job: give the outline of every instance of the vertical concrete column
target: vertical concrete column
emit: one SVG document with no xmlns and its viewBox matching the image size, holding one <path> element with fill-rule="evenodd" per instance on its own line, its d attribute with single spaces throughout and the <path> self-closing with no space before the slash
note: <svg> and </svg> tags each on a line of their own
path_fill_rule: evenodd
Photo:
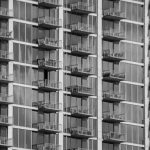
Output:
<svg viewBox="0 0 150 150">
<path fill-rule="evenodd" d="M 63 68 L 63 27 L 61 27 L 60 29 L 59 27 L 59 39 L 62 43 L 61 47 L 62 46 L 61 50 L 60 48 L 59 50 L 59 61 L 60 61 L 62 62 L 62 66 Z M 61 145 L 61 149 L 59 150 L 63 150 L 63 111 L 60 112 L 59 113 L 59 124 L 62 124 L 62 133 L 59 133 L 59 145 Z M 62 85 L 62 89 L 63 89 L 63 69 L 59 70 L 59 83 L 60 81 Z M 63 110 L 63 90 L 61 90 L 59 92 L 59 103 L 61 103 L 62 105 L 62 110 Z M 59 7 L 59 20 L 60 18 L 62 22 L 62 26 L 63 26 L 63 7 Z M 63 0 L 59 0 L 62 1 L 62 6 L 63 4 Z"/>
<path fill-rule="evenodd" d="M 98 129 L 96 130 L 98 130 L 97 135 L 98 136 L 97 139 L 98 139 L 97 144 L 97 150 L 102 150 L 102 0 L 97 0 L 97 41 L 98 39 L 97 44 L 97 81 L 98 79 L 97 84 L 97 104 L 98 102 L 97 109 L 98 111 L 97 116 L 98 114 L 97 119 L 97 125 Z"/>
<path fill-rule="evenodd" d="M 11 19 L 9 19 L 8 24 L 8 30 L 10 33 L 11 31 L 13 36 L 13 33 L 13 20 Z M 13 75 L 13 62 L 9 62 L 8 67 L 8 74 Z M 8 86 L 8 95 L 11 95 L 12 97 L 13 93 L 13 83 L 9 83 Z M 8 129 L 8 138 L 13 139 L 13 130 L 12 126 L 9 126 Z M 9 117 L 13 117 L 13 107 L 12 105 L 8 105 L 8 115 Z M 8 43 L 8 52 L 11 53 L 13 52 L 13 43 L 11 39 Z M 13 10 L 13 0 L 9 0 L 8 3 L 8 9 Z M 13 140 L 12 143 L 13 145 Z"/>
<path fill-rule="evenodd" d="M 145 132 L 145 150 L 148 150 L 149 148 L 149 123 L 150 119 L 149 118 L 150 116 L 148 116 L 149 106 L 149 99 L 148 95 L 149 87 L 149 79 L 148 75 L 149 63 L 148 51 L 149 47 L 149 38 L 148 33 L 149 23 L 148 12 L 150 3 L 149 0 L 145 0 L 144 3 L 144 109 L 145 119 L 144 117 L 145 122 L 143 123 L 145 123 L 145 127 L 144 130 L 145 128 L 144 134 Z"/>
</svg>

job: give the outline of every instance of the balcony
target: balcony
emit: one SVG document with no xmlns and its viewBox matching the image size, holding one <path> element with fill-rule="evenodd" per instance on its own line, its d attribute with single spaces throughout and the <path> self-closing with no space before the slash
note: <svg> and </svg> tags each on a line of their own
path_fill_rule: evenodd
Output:
<svg viewBox="0 0 150 150">
<path fill-rule="evenodd" d="M 70 128 L 68 129 L 72 137 L 77 138 L 85 139 L 90 138 L 94 136 L 94 133 L 92 129 L 90 129 L 83 127 L 72 127 L 74 128 Z"/>
<path fill-rule="evenodd" d="M 103 40 L 104 40 L 112 42 L 118 42 L 122 40 L 125 40 L 125 33 L 121 32 L 117 32 L 112 29 L 107 29 L 109 30 L 103 30 Z"/>
<path fill-rule="evenodd" d="M 39 110 L 46 113 L 54 113 L 58 112 L 62 110 L 62 103 L 54 103 L 56 104 L 51 103 L 47 103 L 42 101 L 37 101 L 39 102 L 34 102 L 33 101 L 32 106 L 38 107 Z"/>
<path fill-rule="evenodd" d="M 88 36 L 89 34 L 93 34 L 94 32 L 93 27 L 89 25 L 84 23 L 79 22 L 75 24 L 72 24 L 70 25 L 71 33 L 76 35 L 83 36 Z"/>
<path fill-rule="evenodd" d="M 122 94 L 108 91 L 104 91 L 106 92 L 103 92 L 103 100 L 104 102 L 115 103 L 119 103 L 123 101 L 125 101 L 125 99 L 124 99 Z"/>
<path fill-rule="evenodd" d="M 0 83 L 8 83 L 13 82 L 13 75 L 12 74 L 10 75 L 6 75 L 8 74 L 2 73 L 0 71 Z"/>
<path fill-rule="evenodd" d="M 60 61 L 58 61 L 54 59 L 46 59 L 42 58 L 44 59 L 39 59 L 37 60 L 39 69 L 43 69 L 51 71 L 55 71 L 62 68 L 62 62 Z"/>
<path fill-rule="evenodd" d="M 57 145 L 52 143 L 45 143 L 43 144 L 34 145 L 33 148 L 33 149 L 40 150 L 61 150 L 61 145 Z"/>
<path fill-rule="evenodd" d="M 50 8 L 54 8 L 58 7 L 62 5 L 62 0 L 38 0 L 38 4 L 43 7 Z"/>
<path fill-rule="evenodd" d="M 13 96 L 9 96 L 8 94 L 0 93 L 0 104 L 12 104 L 13 102 Z"/>
<path fill-rule="evenodd" d="M 67 68 L 70 72 L 71 70 L 71 75 L 81 77 L 87 77 L 91 75 L 94 75 L 94 68 L 92 67 L 81 67 L 77 64 L 73 65 L 67 66 Z"/>
<path fill-rule="evenodd" d="M 113 62 L 119 62 L 125 59 L 124 57 L 124 53 L 122 52 L 123 53 L 120 52 L 115 52 L 117 53 L 113 52 L 112 54 L 110 49 L 105 49 L 107 50 L 103 50 L 103 59 L 104 61 Z"/>
<path fill-rule="evenodd" d="M 46 16 L 44 17 L 39 17 L 38 20 L 39 27 L 45 28 L 48 29 L 54 29 L 58 28 L 62 26 L 62 20 L 60 19 Z"/>
<path fill-rule="evenodd" d="M 14 58 L 13 53 L 9 53 L 8 51 L 0 50 L 0 61 L 4 62 L 8 62 L 13 60 Z"/>
<path fill-rule="evenodd" d="M 33 83 L 33 86 L 38 86 L 38 89 L 42 91 L 53 92 L 54 92 L 58 91 L 62 89 L 62 83 L 60 82 L 56 82 L 48 80 L 41 80 L 37 81 L 33 81 L 32 85 Z"/>
<path fill-rule="evenodd" d="M 87 57 L 89 55 L 95 54 L 94 53 L 93 51 L 92 48 L 88 47 L 85 47 L 80 44 L 76 44 L 74 45 L 70 45 L 71 54 L 77 56 L 86 56 Z"/>
<path fill-rule="evenodd" d="M 116 10 L 116 8 L 108 8 L 110 9 L 103 10 L 103 19 L 105 19 L 113 21 L 119 21 L 123 19 L 126 19 L 125 12 L 121 12 L 120 10 Z"/>
<path fill-rule="evenodd" d="M 92 89 L 93 88 L 81 86 L 76 85 L 72 85 L 72 86 L 67 87 L 68 91 L 71 92 L 71 95 L 77 97 L 84 97 L 93 96 L 94 95 Z"/>
<path fill-rule="evenodd" d="M 0 136 L 0 147 L 3 147 L 1 148 L 6 147 L 12 147 L 13 145 L 13 140 L 11 139 L 6 138 L 8 137 L 4 137 Z"/>
<path fill-rule="evenodd" d="M 114 83 L 118 82 L 126 80 L 125 79 L 125 73 L 112 73 L 108 70 L 104 71 L 103 72 L 103 81 Z"/>
<path fill-rule="evenodd" d="M 113 113 L 109 112 L 105 112 L 102 114 L 103 120 L 104 122 L 111 123 L 118 123 L 126 121 L 125 120 L 125 114 L 118 114 L 114 112 Z"/>
<path fill-rule="evenodd" d="M 4 126 L 8 126 L 13 124 L 13 118 L 11 117 L 9 117 L 5 115 L 0 115 L 0 125 Z"/>
<path fill-rule="evenodd" d="M 119 143 L 125 142 L 125 135 L 120 133 L 114 132 L 110 132 L 106 133 L 103 133 L 102 137 L 103 135 L 103 142 L 106 143 L 117 144 L 121 144 Z"/>
<path fill-rule="evenodd" d="M 56 133 L 60 133 L 62 130 L 62 126 L 63 125 L 59 124 L 52 122 L 54 123 L 47 122 L 43 122 L 45 123 L 39 123 L 38 125 L 38 129 L 40 132 L 49 133 L 55 134 Z"/>
<path fill-rule="evenodd" d="M 10 10 L 6 8 L 0 7 L 0 19 L 6 19 L 13 18 L 14 17 L 13 10 Z"/>
<path fill-rule="evenodd" d="M 69 108 L 69 110 L 71 114 L 71 116 L 81 118 L 86 118 L 91 117 L 95 114 L 93 112 L 92 114 L 92 110 L 91 112 L 87 106 L 73 106 Z"/>
<path fill-rule="evenodd" d="M 10 32 L 5 29 L 0 29 L 0 40 L 12 40 L 13 38 L 13 32 Z"/>
<path fill-rule="evenodd" d="M 62 46 L 62 42 L 55 39 L 46 37 L 47 38 L 39 39 L 38 38 L 38 43 L 39 47 L 44 49 L 45 50 L 51 50 L 60 49 Z"/>
<path fill-rule="evenodd" d="M 94 13 L 95 11 L 95 6 L 93 5 L 89 6 L 89 4 L 84 2 L 76 2 L 71 4 L 70 3 L 71 13 L 73 13 L 81 15 L 88 15 L 90 13 Z"/>
</svg>

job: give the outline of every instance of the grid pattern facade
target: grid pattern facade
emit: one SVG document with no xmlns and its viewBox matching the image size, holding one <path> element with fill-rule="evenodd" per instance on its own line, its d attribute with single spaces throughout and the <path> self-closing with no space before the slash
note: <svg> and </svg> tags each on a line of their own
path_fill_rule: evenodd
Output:
<svg viewBox="0 0 150 150">
<path fill-rule="evenodd" d="M 149 0 L 0 0 L 0 150 L 101 150 L 149 150 L 149 55 L 149 28 L 150 4 Z"/>
</svg>

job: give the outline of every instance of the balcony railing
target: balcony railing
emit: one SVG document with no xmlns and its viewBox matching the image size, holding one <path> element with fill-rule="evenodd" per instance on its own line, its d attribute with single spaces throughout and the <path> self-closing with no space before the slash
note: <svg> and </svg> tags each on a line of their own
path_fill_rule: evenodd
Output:
<svg viewBox="0 0 150 150">
<path fill-rule="evenodd" d="M 116 10 L 116 8 L 108 8 L 110 9 L 103 10 L 103 17 L 104 19 L 113 20 L 119 21 L 119 20 L 127 18 L 126 17 L 125 12 L 121 12 L 120 10 Z"/>
<path fill-rule="evenodd" d="M 72 93 L 71 94 L 74 96 L 81 97 L 86 97 L 94 95 L 92 89 L 93 88 L 81 86 L 76 85 L 72 85 L 72 86 L 67 87 L 68 91 Z"/>
<path fill-rule="evenodd" d="M 33 81 L 32 85 L 33 83 L 33 86 L 38 86 L 39 90 L 48 91 L 57 91 L 62 89 L 62 83 L 60 82 L 56 82 L 48 80 L 41 80 L 37 81 Z"/>
<path fill-rule="evenodd" d="M 92 117 L 94 115 L 94 111 L 93 113 L 87 106 L 73 106 L 69 108 L 69 110 L 72 116 L 81 118 Z"/>
<path fill-rule="evenodd" d="M 103 94 L 103 101 L 113 103 L 118 103 L 122 101 L 125 101 L 124 97 L 123 99 L 123 94 L 112 92 L 108 91 L 104 91 Z"/>
<path fill-rule="evenodd" d="M 107 50 L 103 50 L 103 59 L 104 61 L 113 62 L 118 62 L 125 59 L 124 57 L 124 53 L 122 52 L 113 52 L 112 54 L 110 49 L 105 49 Z"/>
<path fill-rule="evenodd" d="M 8 51 L 0 50 L 0 61 L 9 61 L 14 59 L 13 54 L 14 53 L 9 53 Z"/>
<path fill-rule="evenodd" d="M 10 32 L 5 29 L 0 29 L 0 39 L 3 40 L 12 40 L 13 38 L 13 32 Z"/>
<path fill-rule="evenodd" d="M 87 35 L 95 33 L 94 32 L 94 30 L 92 26 L 88 24 L 79 22 L 75 24 L 71 24 L 70 26 L 71 32 L 75 34 L 83 36 L 81 35 Z"/>
<path fill-rule="evenodd" d="M 85 66 L 82 67 L 78 64 L 73 65 L 67 66 L 67 69 L 72 72 L 70 73 L 75 76 L 84 77 L 85 76 L 86 77 L 90 75 L 94 75 L 94 68 L 92 67 L 83 67 Z"/>
<path fill-rule="evenodd" d="M 93 48 L 87 47 L 85 47 L 80 44 L 76 44 L 74 45 L 70 45 L 71 53 L 73 55 L 82 56 L 86 56 L 94 54 L 94 52 Z"/>
<path fill-rule="evenodd" d="M 45 123 L 39 123 L 38 126 L 38 130 L 42 132 L 53 133 L 58 133 L 62 131 L 62 125 L 60 124 L 48 122 L 43 122 Z"/>
<path fill-rule="evenodd" d="M 38 59 L 38 64 L 39 68 L 47 70 L 55 70 L 63 68 L 62 67 L 62 62 L 60 61 L 58 61 L 54 59 Z"/>
<path fill-rule="evenodd" d="M 77 147 L 79 148 L 68 148 L 64 150 L 91 150 L 87 148 L 83 148 Z"/>
<path fill-rule="evenodd" d="M 74 128 L 69 128 L 70 133 L 72 137 L 79 138 L 89 138 L 94 136 L 94 130 L 83 127 L 72 127 Z"/>
<path fill-rule="evenodd" d="M 40 48 L 48 49 L 51 50 L 58 49 L 62 47 L 62 41 L 59 41 L 55 39 L 46 37 L 47 38 L 39 39 L 38 38 L 38 43 Z"/>
<path fill-rule="evenodd" d="M 62 0 L 38 0 L 39 5 L 44 7 L 53 8 L 58 7 L 62 5 Z"/>
<path fill-rule="evenodd" d="M 49 28 L 58 28 L 62 26 L 62 20 L 57 18 L 50 17 L 46 16 L 42 17 L 40 17 L 38 18 L 38 22 L 40 27 Z"/>
<path fill-rule="evenodd" d="M 13 145 L 13 140 L 11 139 L 6 138 L 8 137 L 4 137 L 0 136 L 0 147 L 12 147 Z"/>
<path fill-rule="evenodd" d="M 6 83 L 13 82 L 13 75 L 12 74 L 8 75 L 4 74 L 0 72 L 0 82 L 2 83 Z"/>
<path fill-rule="evenodd" d="M 112 73 L 108 70 L 104 70 L 106 71 L 103 71 L 103 81 L 110 82 L 119 82 L 125 80 L 125 73 Z"/>
<path fill-rule="evenodd" d="M 0 104 L 9 104 L 13 103 L 13 96 L 9 96 L 8 94 L 0 93 Z"/>
<path fill-rule="evenodd" d="M 126 33 L 122 32 L 117 31 L 119 32 L 114 31 L 114 29 L 110 29 L 112 28 L 108 29 L 104 29 L 103 32 L 103 39 L 108 41 L 117 42 L 115 41 L 125 40 L 125 34 Z"/>
<path fill-rule="evenodd" d="M 126 121 L 125 120 L 125 114 L 120 114 L 113 112 L 114 113 L 108 112 L 103 112 L 102 117 L 103 115 L 103 120 L 104 122 L 113 123 L 118 123 Z"/>
<path fill-rule="evenodd" d="M 115 132 L 109 132 L 107 133 L 103 133 L 103 142 L 110 143 L 120 143 L 125 142 L 126 136 L 125 138 L 125 134 L 123 134 Z"/>
<path fill-rule="evenodd" d="M 34 146 L 33 148 L 38 150 L 61 150 L 62 145 L 61 147 L 61 145 L 57 145 L 52 143 L 45 143 L 43 144 L 39 144 Z M 34 148 L 34 147 L 35 147 L 36 148 Z"/>
<path fill-rule="evenodd" d="M 5 19 L 13 18 L 14 17 L 13 10 L 10 10 L 6 8 L 0 7 L 0 18 Z"/>
<path fill-rule="evenodd" d="M 95 6 L 93 5 L 90 6 L 88 3 L 81 2 L 78 2 L 70 4 L 71 11 L 72 13 L 81 14 L 81 15 L 84 14 L 94 13 L 95 11 Z"/>
<path fill-rule="evenodd" d="M 13 118 L 11 117 L 9 117 L 5 115 L 0 115 L 0 125 L 9 125 L 13 124 Z"/>
<path fill-rule="evenodd" d="M 50 113 L 51 112 L 57 112 L 61 110 L 62 110 L 62 103 L 48 103 L 41 101 L 37 101 L 39 102 L 33 102 L 32 105 L 38 107 L 39 109 L 40 110 L 44 112 Z"/>
</svg>

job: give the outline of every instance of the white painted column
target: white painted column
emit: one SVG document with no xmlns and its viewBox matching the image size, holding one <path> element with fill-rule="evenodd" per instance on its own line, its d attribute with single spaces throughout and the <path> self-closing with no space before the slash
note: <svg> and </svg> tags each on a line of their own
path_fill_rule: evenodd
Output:
<svg viewBox="0 0 150 150">
<path fill-rule="evenodd" d="M 145 150 L 149 150 L 149 124 L 150 120 L 148 115 L 149 105 L 149 99 L 148 95 L 149 87 L 149 79 L 148 75 L 149 65 L 149 58 L 148 56 L 149 42 L 148 32 L 149 24 L 148 11 L 150 2 L 148 1 L 150 0 L 145 0 L 144 3 L 145 3 L 144 6 L 144 46 L 145 44 L 144 49 L 144 108 L 145 120 L 144 118 L 145 122 L 145 126 L 144 130 L 145 128 L 144 134 L 145 132 Z"/>
<path fill-rule="evenodd" d="M 98 28 L 97 41 L 98 39 L 97 46 L 97 78 L 98 82 L 96 83 L 98 83 L 97 88 L 97 97 L 98 97 L 97 101 L 98 103 L 97 108 L 98 112 L 97 121 L 98 125 L 96 126 L 98 126 L 98 130 L 97 134 L 98 134 L 97 146 L 97 150 L 102 150 L 102 0 L 97 0 L 97 24 Z"/>
<path fill-rule="evenodd" d="M 59 124 L 62 124 L 62 132 L 60 133 L 59 134 L 59 145 L 61 145 L 61 149 L 59 150 L 63 150 L 63 94 L 63 90 L 60 90 L 59 93 L 59 103 L 61 103 L 62 105 L 62 111 L 60 112 L 59 113 Z M 60 49 L 59 50 L 59 61 L 60 61 L 62 62 L 62 66 L 63 68 L 63 28 L 59 28 L 59 39 L 62 43 L 62 48 Z M 62 69 L 60 70 L 59 71 L 59 82 L 61 82 L 62 86 L 63 89 L 63 69 Z M 63 7 L 60 7 L 59 10 L 59 19 L 62 19 L 62 26 L 63 24 Z"/>
<path fill-rule="evenodd" d="M 12 139 L 13 141 L 13 130 L 12 126 L 9 126 L 8 129 L 8 138 Z M 13 95 L 13 83 L 9 83 L 8 86 L 8 95 Z M 8 74 L 13 74 L 13 62 L 9 62 L 8 67 Z M 8 115 L 9 117 L 13 117 L 13 109 L 12 105 L 8 105 Z M 9 19 L 8 27 L 8 31 L 11 32 L 13 31 L 13 23 L 12 19 Z M 13 42 L 11 41 L 8 42 L 9 53 L 12 53 L 13 51 Z M 8 3 L 8 9 L 13 10 L 13 0 L 9 0 Z"/>
</svg>

